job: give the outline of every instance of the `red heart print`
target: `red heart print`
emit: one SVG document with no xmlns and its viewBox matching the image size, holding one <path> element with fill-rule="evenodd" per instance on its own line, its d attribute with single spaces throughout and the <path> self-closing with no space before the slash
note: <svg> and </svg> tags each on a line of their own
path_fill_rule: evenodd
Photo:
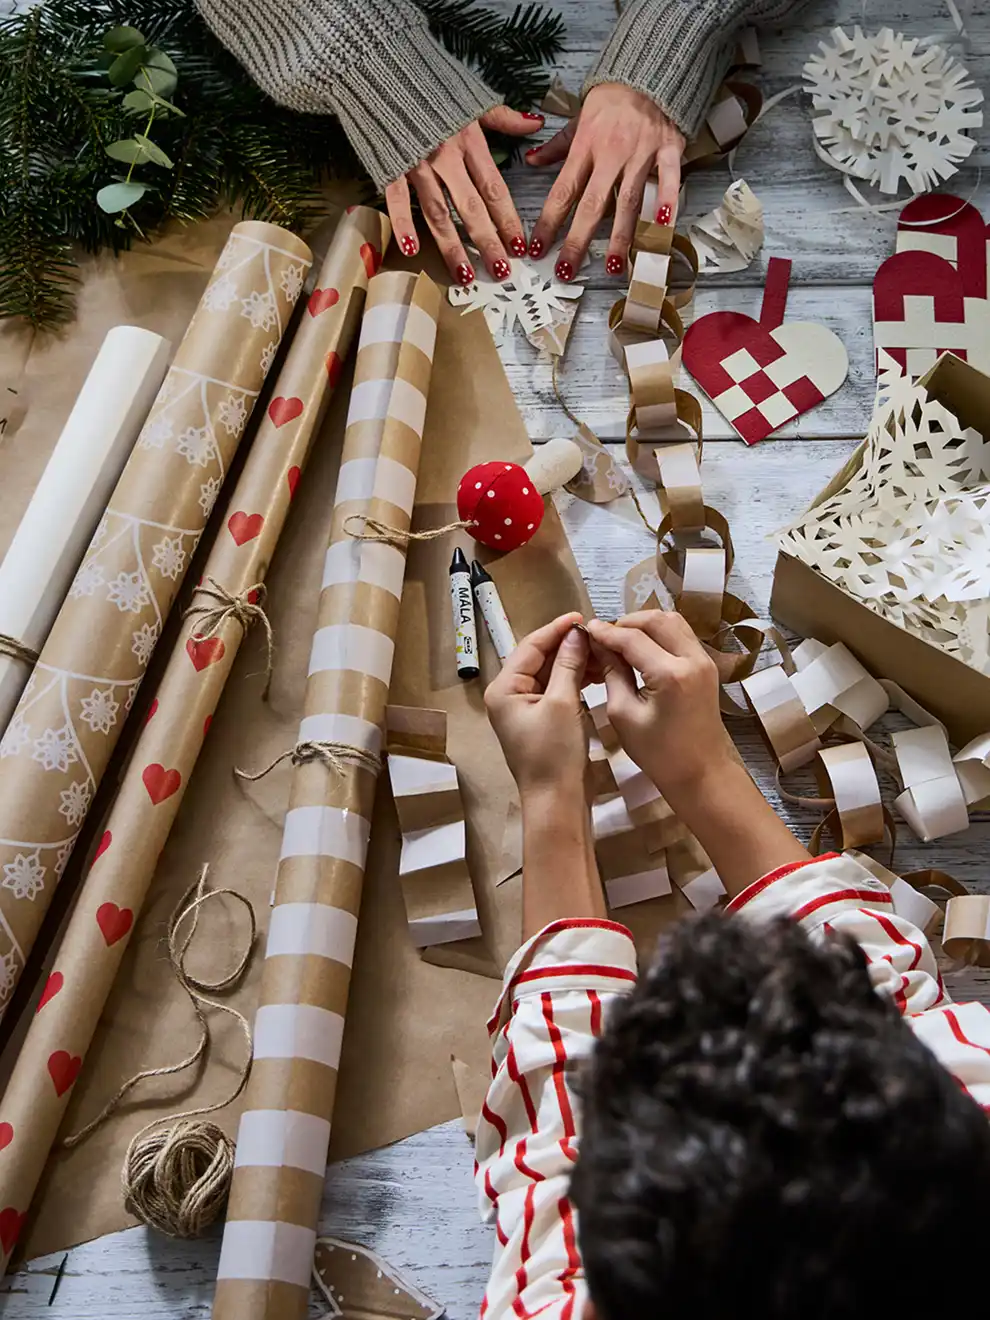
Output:
<svg viewBox="0 0 990 1320">
<path fill-rule="evenodd" d="M 240 546 L 253 539 L 259 535 L 264 525 L 264 516 L 259 513 L 249 514 L 242 511 L 235 511 L 228 520 L 227 525 L 229 531 L 236 544 Z"/>
<path fill-rule="evenodd" d="M 142 779 L 153 804 L 159 805 L 177 792 L 182 782 L 181 773 L 176 769 L 172 768 L 168 769 L 157 763 L 152 763 L 145 767 L 142 773 Z"/>
<path fill-rule="evenodd" d="M 288 471 L 286 475 L 286 479 L 289 491 L 290 499 L 293 499 L 301 476 L 301 468 L 295 464 Z"/>
<path fill-rule="evenodd" d="M 148 724 L 154 716 L 158 710 L 159 702 L 157 698 L 155 698 L 149 707 L 145 720 L 145 724 Z"/>
<path fill-rule="evenodd" d="M 339 300 L 339 292 L 333 288 L 320 289 L 316 287 L 311 294 L 307 305 L 307 309 L 311 317 L 316 317 L 336 304 Z"/>
<path fill-rule="evenodd" d="M 204 738 L 208 735 L 213 719 L 213 715 L 211 714 L 205 717 L 203 728 L 203 734 Z"/>
<path fill-rule="evenodd" d="M 50 975 L 47 981 L 41 997 L 37 1006 L 36 1013 L 40 1013 L 43 1007 L 53 998 L 57 995 L 64 985 L 64 978 L 62 973 L 58 971 L 54 971 Z"/>
<path fill-rule="evenodd" d="M 26 1217 L 26 1212 L 22 1214 L 12 1207 L 6 1207 L 0 1213 L 0 1243 L 6 1256 L 11 1253 L 17 1242 Z"/>
<path fill-rule="evenodd" d="M 276 428 L 280 428 L 301 415 L 304 409 L 303 401 L 297 397 L 291 397 L 287 398 L 280 396 L 272 400 L 268 409 L 269 416 Z"/>
<path fill-rule="evenodd" d="M 252 588 L 247 594 L 247 601 L 251 604 L 257 604 L 261 597 L 261 588 Z"/>
<path fill-rule="evenodd" d="M 186 650 L 196 670 L 200 671 L 212 664 L 219 662 L 225 654 L 225 645 L 222 639 L 217 637 L 207 638 L 192 637 L 186 641 Z"/>
<path fill-rule="evenodd" d="M 65 1050 L 59 1050 L 51 1054 L 47 1064 L 48 1070 L 54 1084 L 57 1096 L 61 1097 L 67 1091 L 71 1088 L 77 1078 L 82 1065 L 82 1058 L 78 1056 L 71 1056 Z"/>
<path fill-rule="evenodd" d="M 0 1125 L 0 1151 L 6 1148 L 13 1140 L 14 1132 L 12 1125 L 8 1122 L 2 1122 Z"/>
<path fill-rule="evenodd" d="M 96 861 L 107 851 L 112 841 L 112 836 L 111 831 L 106 830 L 101 838 L 100 843 L 94 855 L 92 864 L 95 865 Z"/>
<path fill-rule="evenodd" d="M 336 352 L 331 351 L 327 356 L 325 364 L 328 376 L 329 383 L 332 389 L 337 386 L 342 370 L 342 361 Z"/>
<path fill-rule="evenodd" d="M 107 946 L 111 946 L 127 935 L 133 925 L 133 911 L 127 908 L 120 908 L 112 902 L 106 902 L 99 907 L 96 914 L 97 923 L 100 928 Z"/>
<path fill-rule="evenodd" d="M 366 242 L 360 247 L 360 255 L 365 266 L 366 271 L 369 278 L 375 275 L 381 264 L 382 256 L 381 252 L 371 244 Z"/>
</svg>

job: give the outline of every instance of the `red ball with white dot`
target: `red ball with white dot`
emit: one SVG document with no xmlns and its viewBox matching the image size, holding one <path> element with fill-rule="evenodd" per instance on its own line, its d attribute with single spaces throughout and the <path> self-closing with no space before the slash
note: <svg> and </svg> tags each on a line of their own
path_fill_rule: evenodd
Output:
<svg viewBox="0 0 990 1320">
<path fill-rule="evenodd" d="M 523 545 L 531 539 L 541 524 L 545 512 L 544 500 L 523 467 L 513 463 L 489 462 L 474 467 L 462 479 L 457 491 L 457 507 L 461 520 L 472 523 L 470 530 L 478 541 L 495 550 L 510 551 Z"/>
</svg>

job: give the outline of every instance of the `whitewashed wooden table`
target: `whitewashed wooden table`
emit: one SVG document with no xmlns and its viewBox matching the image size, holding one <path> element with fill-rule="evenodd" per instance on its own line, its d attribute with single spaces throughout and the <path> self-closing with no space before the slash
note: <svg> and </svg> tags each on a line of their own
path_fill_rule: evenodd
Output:
<svg viewBox="0 0 990 1320">
<path fill-rule="evenodd" d="M 794 259 L 788 316 L 824 322 L 839 334 L 850 352 L 850 378 L 838 395 L 754 450 L 731 438 L 727 424 L 706 405 L 705 496 L 730 519 L 738 556 L 732 589 L 759 609 L 767 607 L 775 555 L 772 533 L 810 501 L 845 459 L 866 428 L 873 394 L 870 287 L 875 268 L 892 250 L 895 219 L 854 212 L 837 175 L 819 162 L 812 149 L 806 98 L 798 94 L 785 101 L 747 137 L 735 165 L 764 203 L 768 238 L 762 257 L 746 273 L 703 280 L 696 301 L 697 313 L 726 308 L 758 315 L 766 258 L 776 254 Z M 450 1320 L 476 1316 L 491 1255 L 491 1233 L 479 1223 L 472 1183 L 472 1152 L 458 1124 L 448 1124 L 328 1171 L 321 1231 L 368 1244 L 446 1305 Z M 72 1250 L 53 1308 L 47 1306 L 60 1256 L 36 1260 L 4 1282 L 0 1291 L 1 1320 L 54 1316 L 82 1320 L 191 1320 L 209 1315 L 219 1246 L 219 1228 L 204 1241 L 179 1244 L 135 1228 Z M 605 348 L 605 317 L 620 288 L 602 272 L 606 232 L 595 245 L 580 314 L 568 350 L 562 385 L 570 406 L 606 441 L 622 439 L 628 398 L 624 378 Z M 835 23 L 891 26 L 918 37 L 950 27 L 939 0 L 823 0 L 787 31 L 764 33 L 762 84 L 767 96 L 799 82 L 802 65 L 819 40 Z M 627 502 L 600 508 L 567 499 L 561 507 L 576 556 L 597 611 L 610 618 L 621 610 L 622 581 L 627 569 L 651 552 L 651 540 Z M 502 357 L 533 441 L 568 433 L 570 426 L 554 400 L 549 370 L 521 338 L 504 348 Z M 972 888 L 987 890 L 990 821 L 983 817 L 963 835 L 927 847 L 905 843 L 899 850 L 899 867 L 935 866 L 950 871 Z M 567 0 L 567 48 L 558 70 L 575 91 L 614 21 L 613 0 Z M 965 59 L 979 86 L 990 83 L 990 0 L 976 0 L 964 7 L 970 41 Z M 730 179 L 724 166 L 690 180 L 686 214 L 701 215 L 715 205 Z M 520 165 L 509 176 L 525 222 L 536 220 L 546 188 L 546 179 Z M 986 211 L 990 184 L 977 172 L 990 163 L 986 130 L 969 167 L 952 185 Z M 771 762 L 756 734 L 747 728 L 737 738 L 748 766 L 774 800 Z M 955 992 L 990 998 L 990 977 L 973 974 Z M 813 821 L 781 809 L 804 838 Z M 314 1298 L 311 1315 L 324 1315 L 327 1307 Z"/>
</svg>

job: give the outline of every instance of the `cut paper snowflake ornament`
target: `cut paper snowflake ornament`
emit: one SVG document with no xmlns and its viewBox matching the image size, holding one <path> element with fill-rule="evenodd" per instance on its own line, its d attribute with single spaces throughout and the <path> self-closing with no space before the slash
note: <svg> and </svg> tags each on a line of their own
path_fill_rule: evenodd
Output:
<svg viewBox="0 0 990 1320">
<path fill-rule="evenodd" d="M 742 271 L 750 265 L 763 246 L 765 231 L 762 204 L 742 178 L 732 183 L 725 192 L 722 203 L 706 216 L 689 225 L 689 234 L 699 257 L 699 273 L 728 273 Z"/>
<path fill-rule="evenodd" d="M 887 28 L 869 36 L 857 26 L 851 36 L 837 27 L 803 68 L 814 111 L 813 125 L 819 156 L 850 177 L 875 185 L 883 193 L 895 195 L 903 182 L 912 193 L 924 193 L 951 177 L 976 148 L 971 132 L 983 125 L 983 93 L 974 86 L 966 69 L 940 46 L 898 34 Z"/>
<path fill-rule="evenodd" d="M 536 347 L 546 347 L 539 340 L 541 333 L 574 320 L 575 302 L 583 296 L 584 288 L 579 284 L 561 282 L 554 274 L 557 255 L 555 252 L 537 262 L 518 258 L 510 261 L 510 278 L 498 283 L 483 270 L 470 286 L 451 286 L 448 293 L 450 304 L 464 312 L 481 310 L 496 342 L 500 343 L 518 325 Z"/>
</svg>

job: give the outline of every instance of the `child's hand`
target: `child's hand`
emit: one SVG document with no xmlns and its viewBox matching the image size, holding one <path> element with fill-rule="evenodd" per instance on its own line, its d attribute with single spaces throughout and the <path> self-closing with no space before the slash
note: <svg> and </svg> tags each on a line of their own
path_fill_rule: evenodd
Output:
<svg viewBox="0 0 990 1320">
<path fill-rule="evenodd" d="M 552 787 L 576 793 L 583 804 L 583 785 L 588 752 L 588 741 L 581 698 L 589 652 L 588 637 L 574 626 L 582 621 L 579 614 L 567 614 L 524 638 L 507 660 L 500 674 L 486 690 L 485 699 L 489 717 L 521 794 Z"/>
<path fill-rule="evenodd" d="M 609 719 L 628 755 L 642 768 L 674 807 L 677 796 L 697 785 L 709 770 L 720 771 L 731 756 L 731 743 L 723 726 L 718 703 L 719 687 L 717 670 L 686 622 L 679 614 L 659 610 L 628 615 L 614 625 L 593 619 L 588 625 L 596 658 L 602 668 L 608 695 L 607 708 Z M 643 687 L 638 690 L 633 668 L 642 675 Z"/>
</svg>

